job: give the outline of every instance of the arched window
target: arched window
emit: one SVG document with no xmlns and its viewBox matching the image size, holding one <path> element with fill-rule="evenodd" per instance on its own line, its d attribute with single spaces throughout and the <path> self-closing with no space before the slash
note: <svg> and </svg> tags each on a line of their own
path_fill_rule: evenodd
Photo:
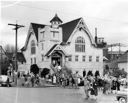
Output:
<svg viewBox="0 0 128 103">
<path fill-rule="evenodd" d="M 75 51 L 78 52 L 85 52 L 85 42 L 84 38 L 80 36 L 81 37 L 77 37 L 77 39 L 75 41 Z"/>
<path fill-rule="evenodd" d="M 33 39 L 31 42 L 31 54 L 35 54 L 36 52 L 36 48 L 35 41 Z"/>
</svg>

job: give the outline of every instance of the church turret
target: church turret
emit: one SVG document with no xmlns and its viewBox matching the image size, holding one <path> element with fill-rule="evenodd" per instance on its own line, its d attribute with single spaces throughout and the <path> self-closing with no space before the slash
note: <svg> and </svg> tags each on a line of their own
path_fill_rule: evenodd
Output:
<svg viewBox="0 0 128 103">
<path fill-rule="evenodd" d="M 56 13 L 55 15 L 51 21 L 50 22 L 53 28 L 58 28 L 58 27 L 62 22 L 62 21 L 58 16 Z"/>
</svg>

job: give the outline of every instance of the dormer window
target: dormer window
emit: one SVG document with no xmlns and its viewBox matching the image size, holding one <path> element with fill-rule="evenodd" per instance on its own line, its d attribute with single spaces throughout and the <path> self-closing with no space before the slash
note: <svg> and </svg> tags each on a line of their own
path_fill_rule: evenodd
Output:
<svg viewBox="0 0 128 103">
<path fill-rule="evenodd" d="M 61 25 L 62 21 L 57 15 L 57 13 L 50 22 L 51 23 L 53 28 L 57 28 L 59 25 L 60 23 Z"/>
</svg>

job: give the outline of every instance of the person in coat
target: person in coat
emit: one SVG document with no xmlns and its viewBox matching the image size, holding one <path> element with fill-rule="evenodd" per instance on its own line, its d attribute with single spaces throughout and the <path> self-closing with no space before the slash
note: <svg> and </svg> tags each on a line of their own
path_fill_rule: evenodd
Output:
<svg viewBox="0 0 128 103">
<path fill-rule="evenodd" d="M 87 77 L 85 77 L 84 80 L 84 90 L 86 98 L 85 96 L 85 98 L 88 99 L 89 97 L 89 93 L 90 83 Z"/>
</svg>

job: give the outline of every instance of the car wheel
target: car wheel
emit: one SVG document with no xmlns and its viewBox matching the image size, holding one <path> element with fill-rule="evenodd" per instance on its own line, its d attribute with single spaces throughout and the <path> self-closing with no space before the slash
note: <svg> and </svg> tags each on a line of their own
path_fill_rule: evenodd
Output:
<svg viewBox="0 0 128 103">
<path fill-rule="evenodd" d="M 126 99 L 121 97 L 119 100 L 119 103 L 126 103 Z"/>
</svg>

